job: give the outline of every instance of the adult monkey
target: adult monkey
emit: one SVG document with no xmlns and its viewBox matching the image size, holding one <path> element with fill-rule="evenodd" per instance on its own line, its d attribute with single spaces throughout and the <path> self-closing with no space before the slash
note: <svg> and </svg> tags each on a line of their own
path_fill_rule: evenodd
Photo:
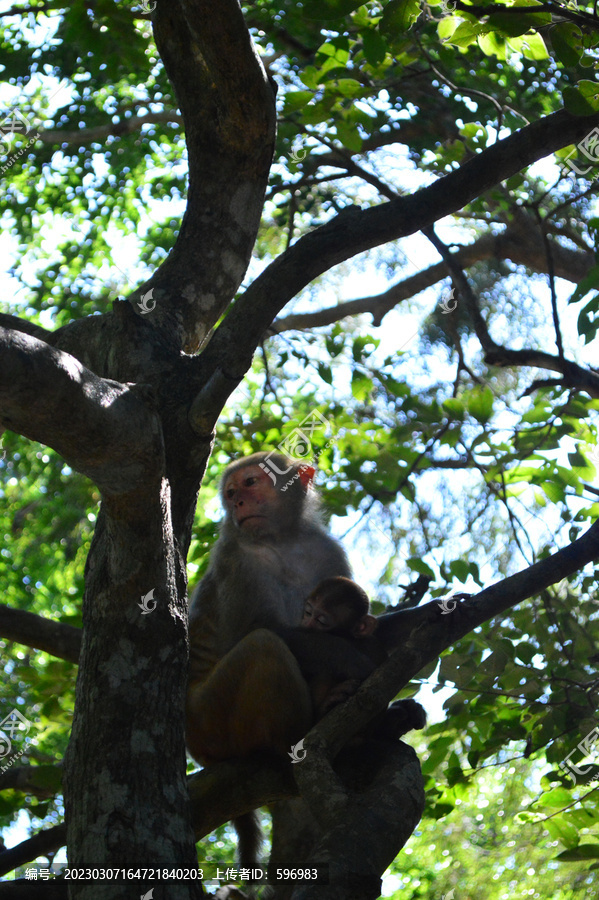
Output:
<svg viewBox="0 0 599 900">
<path fill-rule="evenodd" d="M 291 626 L 301 621 L 306 596 L 326 577 L 352 574 L 344 551 L 322 526 L 318 498 L 312 486 L 314 469 L 273 452 L 255 454 L 230 464 L 222 477 L 220 493 L 226 514 L 218 540 L 212 551 L 208 571 L 192 596 L 190 607 L 190 666 L 186 710 L 186 742 L 191 755 L 203 764 L 246 755 L 256 749 L 273 748 L 284 754 L 308 731 L 313 722 L 312 697 L 296 660 L 282 638 L 264 627 Z M 234 821 L 238 834 L 240 863 L 251 868 L 256 864 L 261 835 L 256 816 L 250 812 Z"/>
<path fill-rule="evenodd" d="M 295 658 L 281 638 L 268 629 L 300 623 L 306 598 L 321 580 L 336 575 L 351 576 L 350 567 L 342 547 L 326 532 L 320 517 L 318 498 L 312 484 L 315 469 L 274 452 L 254 454 L 228 465 L 221 481 L 221 498 L 226 513 L 218 541 L 213 548 L 207 573 L 192 596 L 190 611 L 190 670 L 187 699 L 187 745 L 192 756 L 205 763 L 246 755 L 254 750 L 269 747 L 284 753 L 309 730 L 312 723 L 311 697 Z"/>
</svg>

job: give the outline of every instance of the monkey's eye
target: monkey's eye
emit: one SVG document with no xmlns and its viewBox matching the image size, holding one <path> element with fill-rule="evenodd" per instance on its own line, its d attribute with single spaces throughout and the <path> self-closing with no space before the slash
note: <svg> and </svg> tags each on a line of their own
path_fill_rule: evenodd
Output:
<svg viewBox="0 0 599 900">
<path fill-rule="evenodd" d="M 225 497 L 228 499 L 232 499 L 235 493 L 235 489 L 233 488 L 227 488 L 225 492 Z"/>
<path fill-rule="evenodd" d="M 248 476 L 244 481 L 244 485 L 248 487 L 249 487 L 255 484 L 258 480 L 259 479 L 255 476 Z"/>
</svg>

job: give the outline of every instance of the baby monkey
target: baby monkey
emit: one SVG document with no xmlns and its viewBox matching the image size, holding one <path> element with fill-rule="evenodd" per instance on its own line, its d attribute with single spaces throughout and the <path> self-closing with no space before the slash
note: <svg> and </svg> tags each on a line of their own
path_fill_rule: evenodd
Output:
<svg viewBox="0 0 599 900">
<path fill-rule="evenodd" d="M 310 628 L 337 634 L 346 637 L 366 637 L 373 634 L 377 625 L 377 620 L 370 612 L 370 604 L 367 594 L 358 584 L 346 577 L 336 576 L 321 581 L 305 601 L 301 625 L 302 628 Z"/>
<path fill-rule="evenodd" d="M 376 636 L 377 618 L 371 614 L 368 596 L 363 589 L 349 578 L 339 576 L 326 579 L 318 584 L 306 600 L 301 625 L 295 628 L 285 629 L 279 632 L 296 658 L 301 672 L 310 689 L 315 720 L 322 718 L 331 708 L 349 698 L 364 680 L 389 656 L 382 641 Z M 423 728 L 426 723 L 426 714 L 422 706 L 412 699 L 395 701 L 369 728 L 369 734 L 379 738 L 395 740 L 413 728 Z"/>
</svg>

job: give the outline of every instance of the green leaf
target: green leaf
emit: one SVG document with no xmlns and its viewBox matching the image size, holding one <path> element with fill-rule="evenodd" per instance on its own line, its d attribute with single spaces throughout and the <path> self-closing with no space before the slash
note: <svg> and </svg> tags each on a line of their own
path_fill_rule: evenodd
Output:
<svg viewBox="0 0 599 900">
<path fill-rule="evenodd" d="M 541 60 L 549 58 L 549 54 L 544 41 L 540 34 L 536 33 L 532 33 L 520 38 L 522 45 L 522 52 L 525 58 L 533 60 Z"/>
<path fill-rule="evenodd" d="M 539 804 L 544 807 L 555 808 L 564 808 L 569 806 L 572 802 L 572 796 L 570 792 L 563 787 L 559 787 L 542 794 L 539 799 Z"/>
<path fill-rule="evenodd" d="M 357 401 L 362 403 L 365 402 L 370 395 L 373 389 L 372 379 L 363 373 L 356 371 L 352 372 L 351 386 L 352 394 Z"/>
<path fill-rule="evenodd" d="M 590 270 L 579 282 L 576 288 L 569 299 L 568 303 L 576 303 L 583 299 L 589 291 L 595 288 L 599 288 L 599 265 L 595 265 Z M 596 300 L 599 309 L 599 297 Z"/>
<path fill-rule="evenodd" d="M 468 562 L 464 560 L 454 560 L 450 565 L 449 570 L 452 576 L 453 576 L 459 581 L 463 583 L 467 581 L 470 574 L 470 567 Z"/>
<path fill-rule="evenodd" d="M 313 99 L 314 95 L 313 91 L 302 90 L 298 91 L 290 91 L 285 94 L 283 109 L 285 113 L 289 113 L 301 110 Z"/>
<path fill-rule="evenodd" d="M 557 856 L 556 859 L 562 861 L 578 861 L 599 859 L 599 844 L 580 844 L 578 847 L 566 850 Z"/>
<path fill-rule="evenodd" d="M 345 66 L 349 60 L 349 41 L 344 37 L 340 37 L 324 43 L 318 48 L 317 57 L 330 57 L 335 59 L 339 65 Z"/>
<path fill-rule="evenodd" d="M 597 294 L 581 309 L 578 318 L 578 331 L 584 339 L 586 345 L 595 338 L 599 327 L 599 294 Z"/>
<path fill-rule="evenodd" d="M 553 481 L 547 481 L 540 485 L 545 494 L 552 503 L 556 503 L 563 502 L 565 498 L 565 490 L 562 486 Z"/>
<path fill-rule="evenodd" d="M 355 123 L 350 122 L 338 121 L 336 128 L 336 132 L 338 138 L 346 148 L 355 152 L 359 152 L 362 147 L 362 139 Z"/>
<path fill-rule="evenodd" d="M 336 90 L 343 96 L 352 98 L 357 96 L 363 94 L 364 90 L 363 86 L 353 78 L 346 78 L 339 78 L 335 83 Z"/>
<path fill-rule="evenodd" d="M 393 35 L 404 35 L 418 18 L 422 10 L 418 0 L 391 0 L 385 8 L 379 24 L 380 30 Z"/>
<path fill-rule="evenodd" d="M 483 149 L 487 145 L 488 137 L 487 129 L 479 123 L 468 123 L 460 129 L 460 133 L 465 139 L 467 146 L 473 150 Z"/>
<path fill-rule="evenodd" d="M 532 660 L 539 652 L 538 648 L 526 641 L 522 641 L 515 646 L 515 657 L 528 665 L 532 662 Z"/>
<path fill-rule="evenodd" d="M 460 24 L 462 20 L 455 16 L 448 16 L 440 20 L 437 27 L 438 34 L 441 41 L 447 41 L 454 33 Z"/>
<path fill-rule="evenodd" d="M 582 33 L 579 27 L 572 23 L 561 22 L 552 27 L 549 32 L 550 39 L 556 56 L 565 66 L 570 67 L 576 66 L 583 52 L 582 43 Z"/>
<path fill-rule="evenodd" d="M 364 50 L 364 54 L 367 60 L 371 65 L 376 66 L 380 64 L 385 58 L 387 50 L 387 44 L 382 35 L 372 29 L 368 29 L 362 32 L 362 37 Z"/>
<path fill-rule="evenodd" d="M 524 12 L 520 15 L 516 16 L 508 13 L 499 12 L 491 15 L 487 21 L 489 28 L 493 30 L 509 37 L 515 37 L 525 34 L 531 30 L 537 28 L 550 24 L 552 18 L 549 13 L 542 13 Z"/>
<path fill-rule="evenodd" d="M 452 417 L 461 421 L 464 417 L 466 412 L 464 404 L 459 398 L 449 398 L 444 400 L 442 406 L 445 411 Z"/>
<path fill-rule="evenodd" d="M 477 41 L 479 35 L 485 33 L 485 27 L 479 24 L 468 21 L 462 21 L 452 34 L 451 38 L 447 38 L 445 42 L 462 48 L 466 48 Z"/>
<path fill-rule="evenodd" d="M 573 470 L 574 469 L 587 469 L 588 465 L 587 461 L 581 452 L 577 448 L 576 450 L 568 454 L 568 460 Z"/>
<path fill-rule="evenodd" d="M 568 849 L 558 856 L 557 859 L 562 858 L 564 854 L 575 853 L 580 836 L 577 828 L 569 822 L 565 820 L 564 816 L 555 816 L 546 820 L 545 825 L 552 839 L 560 841 Z M 571 795 L 569 802 L 572 802 Z"/>
<path fill-rule="evenodd" d="M 501 60 L 506 59 L 506 50 L 507 44 L 505 38 L 495 32 L 490 32 L 492 33 L 480 35 L 477 39 L 478 44 L 486 56 L 494 56 Z"/>
<path fill-rule="evenodd" d="M 355 362 L 358 363 L 362 362 L 370 356 L 376 349 L 380 342 L 379 340 L 374 338 L 371 335 L 366 334 L 355 337 L 352 344 L 352 356 Z"/>
<path fill-rule="evenodd" d="M 484 424 L 490 419 L 493 411 L 493 404 L 494 398 L 492 390 L 486 385 L 483 390 L 474 391 L 467 397 L 467 407 L 470 414 L 479 421 Z"/>
<path fill-rule="evenodd" d="M 434 579 L 434 573 L 430 567 L 421 559 L 413 557 L 407 560 L 407 564 L 409 569 L 423 575 L 429 576 Z"/>
<path fill-rule="evenodd" d="M 319 362 L 317 366 L 318 373 L 324 382 L 328 384 L 332 384 L 333 378 L 332 371 L 330 367 L 325 365 Z"/>
<path fill-rule="evenodd" d="M 327 99 L 311 104 L 304 108 L 302 115 L 302 119 L 305 124 L 318 124 L 328 120 L 331 114 L 331 110 L 334 105 L 334 101 L 331 97 Z"/>
<path fill-rule="evenodd" d="M 596 81 L 581 80 L 576 87 L 568 86 L 564 88 L 563 93 L 564 104 L 567 110 L 573 114 L 582 116 L 591 115 L 599 110 L 599 85 Z"/>
</svg>

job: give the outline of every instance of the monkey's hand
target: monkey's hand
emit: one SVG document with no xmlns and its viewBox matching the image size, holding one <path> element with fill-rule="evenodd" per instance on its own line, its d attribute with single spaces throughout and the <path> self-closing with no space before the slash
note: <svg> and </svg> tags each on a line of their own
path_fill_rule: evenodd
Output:
<svg viewBox="0 0 599 900">
<path fill-rule="evenodd" d="M 334 686 L 327 695 L 317 710 L 317 717 L 322 717 L 334 707 L 348 699 L 355 693 L 362 682 L 358 679 L 347 679 Z"/>
<path fill-rule="evenodd" d="M 394 701 L 388 708 L 377 723 L 373 731 L 373 736 L 386 740 L 397 740 L 411 729 L 424 729 L 427 719 L 426 712 L 420 703 L 412 699 Z"/>
</svg>

